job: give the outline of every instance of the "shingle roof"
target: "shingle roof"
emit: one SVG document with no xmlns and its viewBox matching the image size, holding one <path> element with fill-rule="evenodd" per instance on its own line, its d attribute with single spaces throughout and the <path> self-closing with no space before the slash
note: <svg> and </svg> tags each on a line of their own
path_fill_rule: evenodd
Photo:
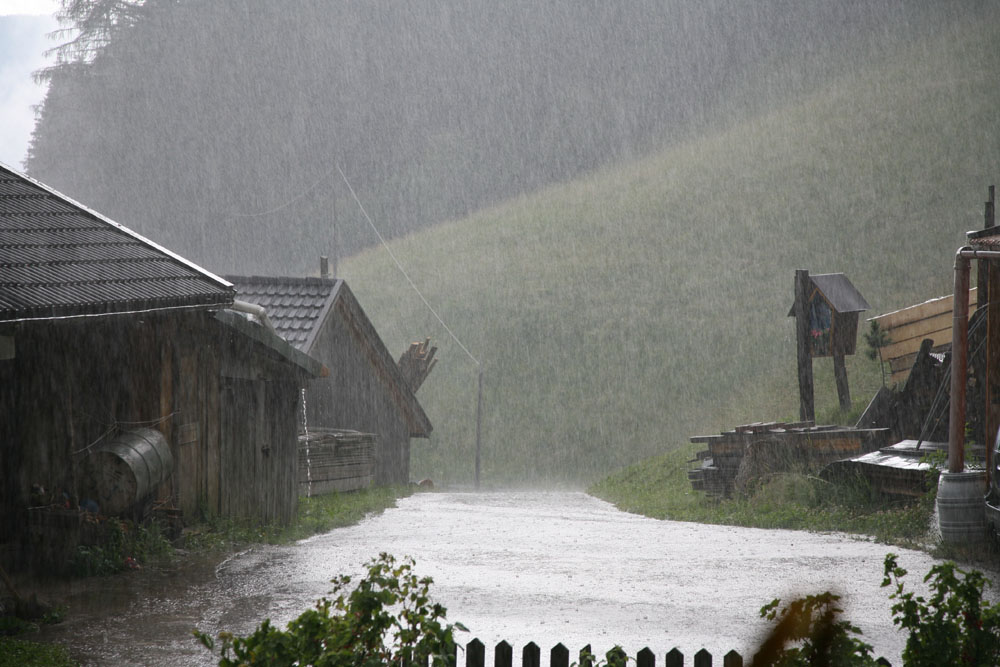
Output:
<svg viewBox="0 0 1000 667">
<path fill-rule="evenodd" d="M 287 341 L 303 352 L 308 352 L 336 291 L 342 281 L 318 278 L 263 277 L 225 276 L 236 287 L 238 299 L 262 306 L 267 312 L 268 316 L 276 331 Z"/>
<path fill-rule="evenodd" d="M 0 163 L 0 321 L 42 319 L 230 304 L 235 296 L 232 287 L 220 278 L 29 177 Z"/>
<path fill-rule="evenodd" d="M 380 372 L 380 376 L 390 381 L 390 391 L 409 423 L 412 437 L 427 437 L 433 428 L 394 359 L 347 285 L 342 279 L 242 276 L 224 276 L 237 289 L 237 299 L 263 306 L 276 331 L 299 350 L 322 360 L 322 351 L 312 350 L 313 346 L 329 314 L 338 303 L 346 310 L 353 325 L 357 327 L 362 338 L 369 342 L 373 355 L 370 359 Z"/>
<path fill-rule="evenodd" d="M 859 312 L 871 309 L 871 307 L 846 276 L 841 273 L 830 274 L 810 275 L 812 282 L 827 299 L 836 311 L 842 313 Z"/>
<path fill-rule="evenodd" d="M 827 274 L 808 275 L 814 287 L 818 289 L 836 311 L 842 313 L 861 312 L 872 308 L 844 273 L 839 273 Z M 795 315 L 794 302 L 787 315 L 791 318 Z"/>
</svg>

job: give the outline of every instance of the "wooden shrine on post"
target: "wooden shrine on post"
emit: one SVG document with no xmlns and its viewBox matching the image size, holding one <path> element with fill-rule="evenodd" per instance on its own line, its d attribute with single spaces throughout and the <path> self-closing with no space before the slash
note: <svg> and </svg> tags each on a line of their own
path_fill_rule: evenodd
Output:
<svg viewBox="0 0 1000 667">
<path fill-rule="evenodd" d="M 797 270 L 795 276 L 795 299 L 788 316 L 796 318 L 796 330 L 798 373 L 800 396 L 800 420 L 815 421 L 812 361 L 813 357 L 832 357 L 840 407 L 844 410 L 850 409 L 851 402 L 844 357 L 855 353 L 859 315 L 871 307 L 844 274 L 824 274 L 812 276 L 805 270 Z"/>
</svg>

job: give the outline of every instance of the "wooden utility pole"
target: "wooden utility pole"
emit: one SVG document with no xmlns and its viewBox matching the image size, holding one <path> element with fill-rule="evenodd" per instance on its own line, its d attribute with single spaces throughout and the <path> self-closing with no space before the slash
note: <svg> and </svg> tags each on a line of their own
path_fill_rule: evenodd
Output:
<svg viewBox="0 0 1000 667">
<path fill-rule="evenodd" d="M 795 277 L 795 288 L 794 313 L 796 325 L 797 356 L 800 399 L 800 421 L 815 422 L 813 371 L 808 339 L 809 327 L 807 308 L 808 290 L 811 283 L 808 270 L 796 270 Z"/>
<path fill-rule="evenodd" d="M 481 363 L 478 367 L 478 391 L 476 421 L 476 441 L 475 464 L 475 487 L 478 491 L 480 487 L 481 445 L 482 404 L 483 400 L 483 373 Z"/>
</svg>

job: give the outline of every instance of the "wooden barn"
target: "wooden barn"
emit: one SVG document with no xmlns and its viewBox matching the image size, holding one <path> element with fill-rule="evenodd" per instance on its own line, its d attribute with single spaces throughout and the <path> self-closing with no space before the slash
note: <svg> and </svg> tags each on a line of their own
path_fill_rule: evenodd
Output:
<svg viewBox="0 0 1000 667">
<path fill-rule="evenodd" d="M 19 172 L 0 164 L 0 555 L 23 555 L 24 527 L 57 520 L 70 527 L 83 506 L 101 513 L 136 513 L 154 503 L 187 516 L 224 514 L 278 522 L 290 520 L 296 507 L 296 447 L 300 389 L 324 370 L 321 364 L 292 347 L 252 316 L 253 307 L 235 302 L 235 290 L 228 282 Z"/>
<path fill-rule="evenodd" d="M 236 287 L 238 298 L 263 306 L 278 332 L 300 351 L 317 359 L 329 369 L 329 376 L 313 382 L 307 390 L 307 426 L 311 428 L 346 429 L 376 435 L 375 482 L 379 484 L 399 484 L 409 482 L 410 438 L 428 438 L 433 427 L 415 396 L 416 386 L 399 367 L 344 280 L 326 278 L 252 277 L 226 276 Z"/>
</svg>

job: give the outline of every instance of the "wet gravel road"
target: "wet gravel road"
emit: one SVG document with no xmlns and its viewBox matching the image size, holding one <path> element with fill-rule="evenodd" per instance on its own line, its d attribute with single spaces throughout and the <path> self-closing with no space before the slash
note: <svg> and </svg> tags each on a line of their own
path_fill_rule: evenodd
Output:
<svg viewBox="0 0 1000 667">
<path fill-rule="evenodd" d="M 45 639 L 67 643 L 84 665 L 212 665 L 211 655 L 193 640 L 190 630 L 248 632 L 265 616 L 282 625 L 330 590 L 329 579 L 340 573 L 360 575 L 366 562 L 382 551 L 415 558 L 417 575 L 434 577 L 432 596 L 448 608 L 448 619 L 463 622 L 470 630 L 461 643 L 478 636 L 488 647 L 505 638 L 515 646 L 515 656 L 529 640 L 547 649 L 560 641 L 574 652 L 589 642 L 597 652 L 621 643 L 631 655 L 647 645 L 660 657 L 675 646 L 688 656 L 704 647 L 718 657 L 733 648 L 748 656 L 765 627 L 757 611 L 773 598 L 831 590 L 842 594 L 848 618 L 862 629 L 876 651 L 898 665 L 905 638 L 891 623 L 889 590 L 880 588 L 883 558 L 890 549 L 900 555 L 900 564 L 910 571 L 907 586 L 924 591 L 921 579 L 935 561 L 925 553 L 896 549 L 846 536 L 728 527 L 654 520 L 625 513 L 580 492 L 448 493 L 415 494 L 380 516 L 285 547 L 256 547 L 219 563 L 189 559 L 176 570 L 123 575 L 62 590 L 71 609 L 67 622 L 44 629 Z"/>
</svg>

